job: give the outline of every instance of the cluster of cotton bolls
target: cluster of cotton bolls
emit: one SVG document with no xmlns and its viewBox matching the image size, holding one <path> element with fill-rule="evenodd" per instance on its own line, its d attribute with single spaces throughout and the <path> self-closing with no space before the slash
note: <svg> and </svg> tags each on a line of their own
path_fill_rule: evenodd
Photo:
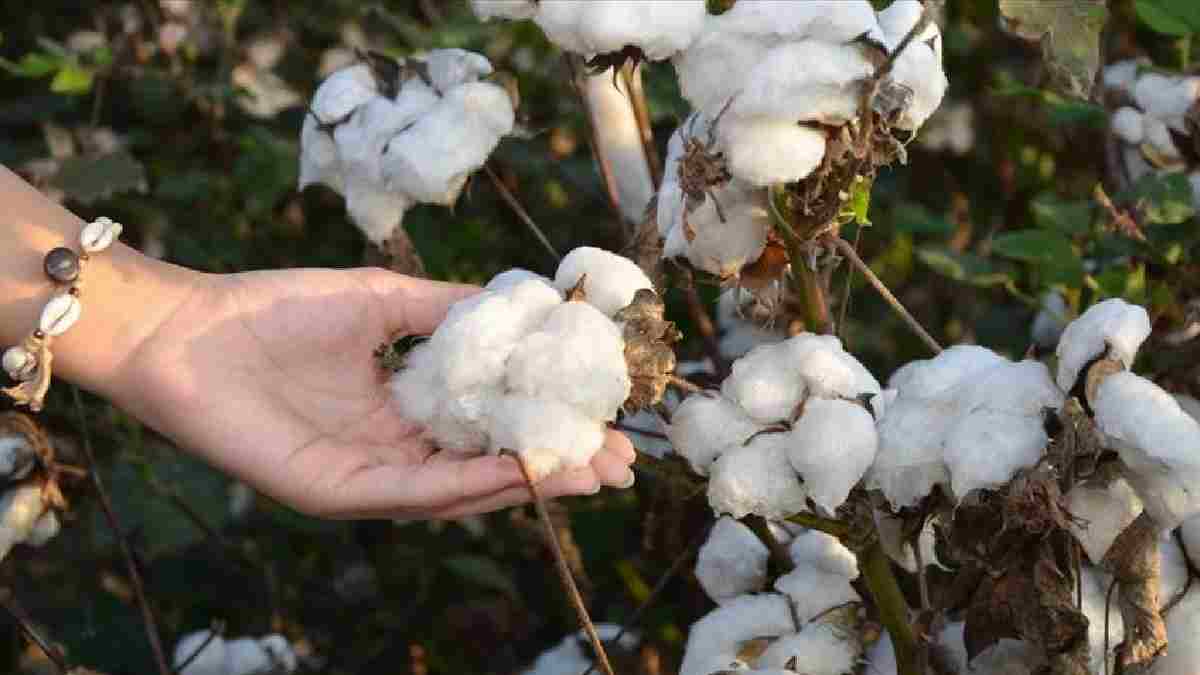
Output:
<svg viewBox="0 0 1200 675">
<path fill-rule="evenodd" d="M 207 630 L 201 630 L 186 635 L 177 642 L 173 657 L 173 666 L 180 675 L 283 675 L 297 671 L 299 659 L 292 646 L 284 636 L 274 634 L 259 638 L 226 639 Z"/>
<path fill-rule="evenodd" d="M 0 498 L 0 561 L 18 544 L 42 546 L 59 532 L 60 524 L 57 514 L 49 505 L 40 482 L 31 477 L 38 462 L 35 450 L 25 436 L 20 434 L 0 435 L 0 480 L 4 485 L 3 494 Z"/>
<path fill-rule="evenodd" d="M 705 675 L 732 670 L 769 675 L 799 671 L 812 675 L 836 675 L 853 672 L 864 651 L 858 624 L 861 597 L 850 583 L 860 575 L 855 555 L 831 535 L 803 529 L 790 542 L 788 550 L 794 569 L 776 579 L 771 590 L 766 593 L 768 550 L 748 527 L 730 517 L 719 518 L 699 553 L 695 571 L 700 584 L 718 606 L 691 627 L 680 675 Z M 770 639 L 771 643 L 759 655 L 749 655 L 742 651 L 748 641 Z M 802 670 L 788 669 L 795 662 Z"/>
<path fill-rule="evenodd" d="M 492 73 L 492 66 L 484 56 L 459 49 L 440 49 L 402 62 L 371 53 L 366 61 L 338 70 L 324 80 L 314 95 L 301 134 L 300 188 L 322 182 L 344 196 L 351 219 L 374 243 L 385 241 L 401 223 L 405 211 L 419 202 L 451 206 L 458 198 L 470 174 L 483 165 L 502 137 L 510 133 L 514 125 L 514 102 L 504 87 L 481 79 Z"/>
<path fill-rule="evenodd" d="M 409 351 L 405 368 L 392 381 L 393 392 L 404 417 L 426 425 L 430 438 L 445 452 L 514 451 L 522 457 L 536 479 L 562 468 L 584 466 L 603 444 L 605 425 L 614 419 L 631 392 L 622 328 L 612 317 L 631 303 L 639 289 L 653 289 L 653 283 L 632 261 L 600 249 L 585 247 L 570 252 L 562 261 L 553 280 L 517 269 L 495 277 L 479 294 L 455 304 L 430 339 Z M 578 286 L 586 301 L 571 300 Z"/>
<path fill-rule="evenodd" d="M 879 404 L 880 385 L 835 337 L 805 333 L 779 343 L 757 347 L 736 362 L 719 393 L 693 393 L 675 410 L 667 433 L 674 446 L 698 473 L 709 476 L 708 500 L 715 512 L 740 518 L 752 513 L 774 521 L 808 509 L 810 502 L 824 513 L 840 506 L 874 461 L 878 442 L 871 408 L 863 399 Z"/>
<path fill-rule="evenodd" d="M 1121 159 L 1130 180 L 1135 181 L 1152 172 L 1168 173 L 1187 172 L 1196 204 L 1200 205 L 1200 90 L 1200 76 L 1173 75 L 1154 71 L 1141 62 L 1127 59 L 1104 68 L 1103 81 L 1108 98 L 1115 108 L 1110 117 L 1110 130 L 1122 144 Z"/>
<path fill-rule="evenodd" d="M 841 0 L 834 2 L 741 2 L 722 15 L 709 16 L 698 39 L 673 59 L 683 94 L 696 111 L 671 138 L 658 202 L 657 223 L 667 257 L 686 257 L 693 266 L 726 279 L 763 254 L 770 226 L 765 187 L 803 180 L 819 168 L 834 143 L 844 146 L 860 108 L 864 83 L 873 75 L 879 62 L 897 46 L 922 17 L 923 6 L 914 0 L 899 0 L 878 14 L 866 0 Z M 942 66 L 941 37 L 933 22 L 897 57 L 890 83 L 903 93 L 897 109 L 889 112 L 897 128 L 915 132 L 940 104 L 948 85 Z"/>
</svg>

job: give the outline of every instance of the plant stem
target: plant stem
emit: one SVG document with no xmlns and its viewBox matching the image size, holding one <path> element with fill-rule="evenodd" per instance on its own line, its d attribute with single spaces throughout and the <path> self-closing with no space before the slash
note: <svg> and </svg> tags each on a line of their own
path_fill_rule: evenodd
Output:
<svg viewBox="0 0 1200 675">
<path fill-rule="evenodd" d="M 485 163 L 484 170 L 503 199 L 531 231 L 556 263 L 561 261 L 561 257 L 547 237 L 513 194 L 489 165 Z"/>
<path fill-rule="evenodd" d="M 643 84 L 642 69 L 640 65 L 636 67 L 627 66 L 623 68 L 623 73 L 635 116 L 637 120 L 647 163 L 653 184 L 656 188 L 661 184 L 662 176 L 662 163 L 655 145 L 651 118 Z"/>
<path fill-rule="evenodd" d="M 858 556 L 860 571 L 880 614 L 881 620 L 892 639 L 898 675 L 924 675 L 919 668 L 917 640 L 908 617 L 908 606 L 891 568 L 890 561 L 880 542 L 876 541 Z"/>
<path fill-rule="evenodd" d="M 841 238 L 836 236 L 828 237 L 843 255 L 857 268 L 893 309 L 908 325 L 919 338 L 936 354 L 942 351 L 940 344 L 930 335 L 865 263 L 858 255 L 853 246 Z"/>
<path fill-rule="evenodd" d="M 63 675 L 69 675 L 70 670 L 65 657 L 58 648 L 47 640 L 37 631 L 31 618 L 21 605 L 17 602 L 10 589 L 4 587 L 0 592 L 0 606 L 4 607 L 17 623 L 19 627 L 29 640 L 36 644 L 39 648 Z"/>
<path fill-rule="evenodd" d="M 615 675 L 607 656 L 606 652 L 575 583 L 543 499 L 539 493 L 525 460 L 518 454 L 514 453 L 523 474 L 548 544 L 554 556 L 556 568 L 565 591 L 578 616 L 580 622 L 592 645 L 595 655 L 605 675 Z"/>
</svg>

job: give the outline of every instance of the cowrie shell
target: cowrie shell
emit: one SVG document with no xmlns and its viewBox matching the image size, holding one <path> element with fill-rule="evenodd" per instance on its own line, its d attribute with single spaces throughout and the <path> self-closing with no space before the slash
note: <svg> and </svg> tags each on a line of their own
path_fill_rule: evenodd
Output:
<svg viewBox="0 0 1200 675">
<path fill-rule="evenodd" d="M 57 336 L 61 335 L 71 328 L 80 317 L 82 306 L 77 297 L 69 294 L 62 294 L 53 298 L 47 303 L 42 312 L 39 324 L 40 331 L 49 336 Z"/>
</svg>

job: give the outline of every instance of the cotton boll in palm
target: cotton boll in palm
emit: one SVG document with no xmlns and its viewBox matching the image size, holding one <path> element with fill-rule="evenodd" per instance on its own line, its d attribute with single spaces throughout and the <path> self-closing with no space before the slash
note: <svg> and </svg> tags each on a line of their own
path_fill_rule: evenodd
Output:
<svg viewBox="0 0 1200 675">
<path fill-rule="evenodd" d="M 726 31 L 755 37 L 797 41 L 807 39 L 835 44 L 848 43 L 864 35 L 882 42 L 882 32 L 873 7 L 865 0 L 808 0 L 802 3 L 789 0 L 756 0 L 735 5 L 722 15 Z"/>
<path fill-rule="evenodd" d="M 1034 466 L 1042 455 L 1049 440 L 1043 428 L 1040 417 L 1027 416 L 1001 411 L 981 409 L 961 417 L 948 431 L 944 441 L 945 462 L 950 474 L 952 491 L 960 499 L 977 489 L 995 488 L 1008 482 L 1019 469 Z"/>
<path fill-rule="evenodd" d="M 409 420 L 424 424 L 433 418 L 438 400 L 444 393 L 442 384 L 438 382 L 439 362 L 440 356 L 429 341 L 417 345 L 405 355 L 405 367 L 394 375 L 390 383 L 393 398 L 402 416 Z"/>
<path fill-rule="evenodd" d="M 178 675 L 227 675 L 225 665 L 225 640 L 219 636 L 213 636 L 209 630 L 202 630 L 185 635 L 177 644 L 173 654 L 173 662 L 174 668 L 179 669 L 187 660 L 195 655 L 187 666 L 180 671 Z"/>
<path fill-rule="evenodd" d="M 1113 298 L 1093 305 L 1064 329 L 1056 352 L 1058 357 L 1057 384 L 1065 392 L 1072 390 L 1084 366 L 1096 358 L 1104 355 L 1107 349 L 1111 357 L 1121 360 L 1126 368 L 1130 367 L 1142 342 L 1149 336 L 1151 329 L 1149 318 L 1145 309 L 1118 298 Z"/>
<path fill-rule="evenodd" d="M 708 675 L 727 668 L 737 661 L 742 644 L 750 640 L 789 634 L 797 630 L 788 601 L 785 596 L 777 594 L 744 595 L 720 606 L 692 625 L 679 675 Z"/>
<path fill-rule="evenodd" d="M 500 394 L 500 389 L 494 386 L 453 393 L 448 392 L 437 397 L 433 415 L 427 423 L 427 433 L 443 451 L 473 455 L 489 444 L 488 426 L 493 407 Z"/>
<path fill-rule="evenodd" d="M 583 302 L 566 302 L 552 309 L 542 330 L 525 337 L 511 352 L 506 365 L 505 385 L 509 391 L 535 398 L 550 398 L 567 403 L 589 418 L 605 421 L 615 420 L 617 411 L 629 396 L 631 385 L 624 356 L 624 342 L 615 324 L 591 305 Z"/>
<path fill-rule="evenodd" d="M 781 637 L 770 645 L 757 661 L 756 667 L 786 669 L 794 658 L 802 667 L 805 675 L 840 675 L 855 672 L 861 653 L 861 645 L 838 627 L 822 623 L 813 623 L 806 626 L 798 633 Z M 781 672 L 797 672 L 790 669 Z"/>
<path fill-rule="evenodd" d="M 514 304 L 506 295 L 494 292 L 484 292 L 455 304 L 431 337 L 432 349 L 438 350 L 438 379 L 451 394 L 486 385 L 497 385 L 503 380 L 505 363 L 519 339 L 525 335 L 531 327 L 518 320 L 520 314 L 533 314 L 543 318 L 558 303 L 557 296 L 546 306 L 532 305 L 528 307 Z"/>
<path fill-rule="evenodd" d="M 1068 527 L 1093 564 L 1100 564 L 1115 539 L 1142 512 L 1142 503 L 1127 480 L 1122 477 L 1115 477 L 1107 483 L 1085 483 L 1074 486 L 1067 495 L 1067 508 L 1075 518 L 1068 523 Z"/>
<path fill-rule="evenodd" d="M 879 448 L 875 462 L 868 475 L 868 485 L 883 492 L 889 503 L 896 507 L 913 506 L 937 485 L 949 483 L 949 473 L 944 460 L 942 441 L 957 412 L 954 400 L 930 399 L 905 396 L 902 389 L 901 394 L 878 422 Z"/>
<path fill-rule="evenodd" d="M 471 82 L 453 88 L 443 96 L 442 100 L 409 128 L 393 136 L 386 144 L 382 161 L 383 175 L 388 185 L 422 202 L 450 206 L 457 200 L 469 175 L 483 165 L 502 137 L 512 131 L 515 118 L 510 98 L 503 88 L 488 82 Z"/>
<path fill-rule="evenodd" d="M 538 0 L 471 0 L 471 6 L 477 18 L 484 21 L 488 21 L 494 18 L 513 20 L 520 20 L 531 19 L 538 13 Z"/>
<path fill-rule="evenodd" d="M 1097 427 L 1130 471 L 1129 480 L 1143 502 L 1145 510 L 1161 529 L 1172 529 L 1185 520 L 1200 512 L 1200 424 L 1181 409 L 1173 397 L 1152 382 L 1127 371 L 1121 371 L 1108 376 L 1099 384 L 1093 405 Z"/>
<path fill-rule="evenodd" d="M 752 185 L 765 187 L 778 183 L 796 182 L 806 177 L 819 166 L 825 154 L 826 140 L 824 132 L 781 118 L 753 117 L 730 117 L 720 125 L 720 147 L 724 150 L 730 173 L 735 177 Z"/>
<path fill-rule="evenodd" d="M 831 512 L 844 503 L 850 492 L 871 466 L 877 453 L 878 439 L 873 418 L 862 406 L 848 401 L 819 399 L 808 399 L 803 414 L 789 434 L 791 438 L 788 457 L 792 467 L 803 479 L 812 500 L 818 505 Z"/>
<path fill-rule="evenodd" d="M 763 60 L 770 49 L 778 44 L 776 40 L 731 31 L 727 29 L 728 21 L 723 15 L 709 17 L 704 29 L 688 49 L 675 56 L 673 61 L 682 95 L 698 111 L 718 111 L 740 90 L 748 72 Z"/>
<path fill-rule="evenodd" d="M 792 419 L 807 391 L 805 380 L 778 364 L 787 362 L 790 348 L 787 342 L 771 345 L 764 345 L 754 349 L 733 364 L 731 374 L 722 384 L 722 395 L 736 403 L 757 422 L 765 424 Z"/>
<path fill-rule="evenodd" d="M 687 243 L 687 257 L 694 267 L 724 279 L 735 278 L 746 265 L 757 260 L 765 248 L 770 224 L 770 218 L 765 190 L 755 190 L 734 180 L 713 190 L 700 206 L 684 216 L 686 225 L 694 235 Z"/>
<path fill-rule="evenodd" d="M 428 76 L 434 88 L 439 92 L 444 93 L 459 85 L 476 81 L 493 73 L 493 68 L 489 60 L 483 55 L 461 49 L 434 49 L 419 58 L 425 65 Z"/>
<path fill-rule="evenodd" d="M 749 527 L 729 517 L 719 518 L 698 553 L 695 572 L 698 581 L 709 597 L 719 604 L 732 600 L 744 594 L 760 590 L 765 584 L 767 576 L 768 549 Z"/>
<path fill-rule="evenodd" d="M 508 395 L 499 399 L 491 409 L 489 433 L 493 451 L 510 450 L 519 454 L 527 465 L 534 480 L 539 480 L 563 468 L 585 467 L 604 444 L 605 427 L 602 422 L 585 416 L 569 405 L 553 399 L 540 399 L 514 395 Z"/>
<path fill-rule="evenodd" d="M 1132 145 L 1139 145 L 1145 140 L 1146 132 L 1143 113 L 1129 106 L 1124 106 L 1115 111 L 1109 119 L 1110 127 L 1114 135 L 1125 143 Z"/>
<path fill-rule="evenodd" d="M 893 373 L 887 384 L 890 389 L 898 389 L 902 397 L 930 397 L 935 396 L 987 369 L 1008 362 L 1005 358 L 988 349 L 974 345 L 954 345 L 944 350 L 932 359 L 913 361 L 905 365 Z"/>
<path fill-rule="evenodd" d="M 722 452 L 732 447 L 739 447 L 759 431 L 759 427 L 739 407 L 722 396 L 703 394 L 692 394 L 673 413 L 667 434 L 676 452 L 688 460 L 694 471 L 702 475 L 707 475 L 712 464 Z"/>
<path fill-rule="evenodd" d="M 642 289 L 654 289 L 654 284 L 634 262 L 622 256 L 594 247 L 579 247 L 567 254 L 560 263 L 555 275 L 554 284 L 560 291 L 567 292 L 584 279 L 584 291 L 587 301 L 609 317 L 630 304 L 636 292 Z"/>
<path fill-rule="evenodd" d="M 793 564 L 799 567 L 810 567 L 822 572 L 843 577 L 848 580 L 855 580 L 859 575 L 858 561 L 856 555 L 836 537 L 816 530 L 808 530 L 797 534 L 789 545 L 788 551 Z"/>
<path fill-rule="evenodd" d="M 812 567 L 799 566 L 794 570 L 780 577 L 775 581 L 774 589 L 790 597 L 797 618 L 802 624 L 810 621 L 829 610 L 847 603 L 862 601 L 860 596 L 846 577 L 822 571 Z"/>
<path fill-rule="evenodd" d="M 729 115 L 745 117 L 760 116 L 793 121 L 811 121 L 834 125 L 842 124 L 857 117 L 861 91 L 861 81 L 875 71 L 858 46 L 825 43 L 816 41 L 803 41 L 779 46 L 767 53 L 764 60 L 747 73 L 739 75 L 744 85 L 729 110 Z"/>
<path fill-rule="evenodd" d="M 806 509 L 807 493 L 787 460 L 786 438 L 783 434 L 765 433 L 756 437 L 749 445 L 732 447 L 721 454 L 711 468 L 708 495 L 709 504 L 717 514 L 727 514 L 739 519 L 751 514 L 759 515 L 769 520 L 780 520 Z"/>
</svg>

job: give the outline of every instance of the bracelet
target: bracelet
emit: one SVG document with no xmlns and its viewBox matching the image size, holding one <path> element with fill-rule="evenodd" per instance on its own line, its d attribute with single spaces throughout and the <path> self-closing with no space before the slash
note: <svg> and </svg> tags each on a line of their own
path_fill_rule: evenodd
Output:
<svg viewBox="0 0 1200 675">
<path fill-rule="evenodd" d="M 13 387 L 0 389 L 18 405 L 25 405 L 35 412 L 40 411 L 50 384 L 53 358 L 50 348 L 53 338 L 64 334 L 78 321 L 82 310 L 81 297 L 84 268 L 91 255 L 108 249 L 118 238 L 122 230 L 122 225 L 102 216 L 84 226 L 79 239 L 81 250 L 78 254 L 70 248 L 62 246 L 53 249 L 46 254 L 43 263 L 44 272 L 57 287 L 67 287 L 49 300 L 43 309 L 37 327 L 18 345 L 10 347 L 3 353 L 2 365 L 7 374 L 19 384 Z"/>
</svg>

